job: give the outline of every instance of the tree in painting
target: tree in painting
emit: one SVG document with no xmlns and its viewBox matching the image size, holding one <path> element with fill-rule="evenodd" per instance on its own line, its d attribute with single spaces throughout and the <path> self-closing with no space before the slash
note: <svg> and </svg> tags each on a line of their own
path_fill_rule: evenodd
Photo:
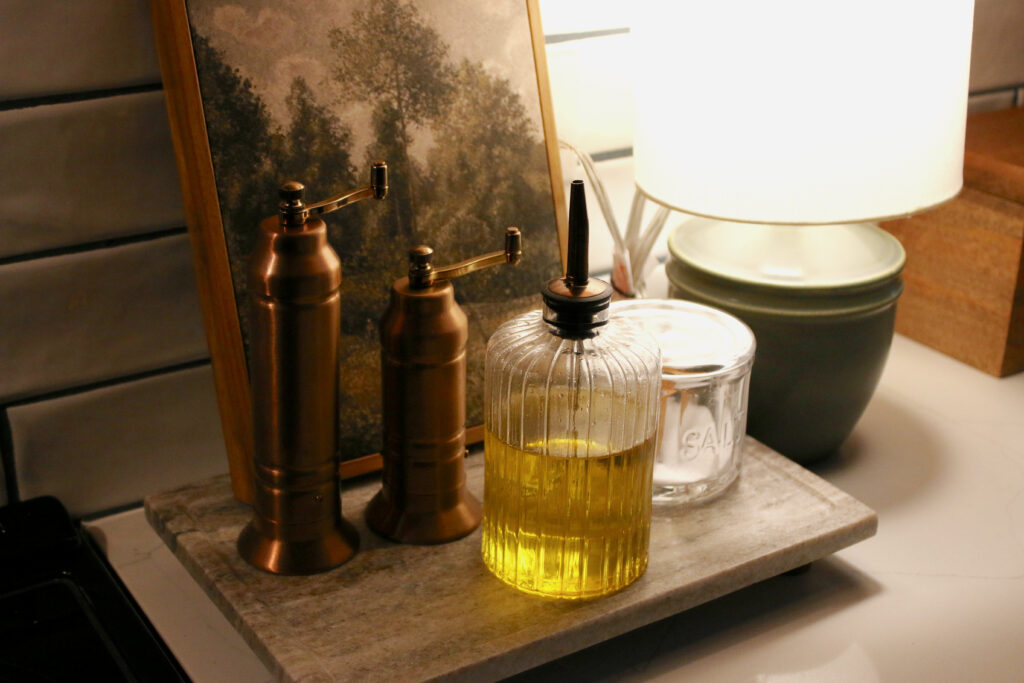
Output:
<svg viewBox="0 0 1024 683">
<path fill-rule="evenodd" d="M 370 4 L 366 10 L 355 9 L 351 25 L 347 30 L 335 29 L 330 31 L 331 44 L 335 52 L 333 74 L 340 86 L 345 99 L 366 101 L 374 105 L 373 123 L 380 156 L 389 160 L 393 188 L 392 199 L 398 236 L 410 244 L 416 236 L 416 197 L 422 174 L 409 152 L 413 142 L 413 127 L 427 124 L 438 117 L 452 91 L 452 69 L 446 62 L 448 49 L 435 30 L 423 24 L 415 7 L 392 0 L 380 0 Z"/>
<path fill-rule="evenodd" d="M 278 173 L 282 178 L 302 178 L 307 185 L 322 192 L 334 187 L 336 192 L 357 185 L 357 173 L 351 159 L 350 151 L 352 134 L 350 128 L 342 124 L 340 119 L 317 101 L 314 93 L 303 77 L 295 77 L 286 101 L 291 119 L 291 123 L 285 136 L 286 146 Z M 343 213 L 336 217 L 343 219 L 351 214 Z"/>
<path fill-rule="evenodd" d="M 428 152 L 429 194 L 425 194 L 423 220 L 442 237 L 441 243 L 451 260 L 467 258 L 481 251 L 499 248 L 504 226 L 514 225 L 522 227 L 542 225 L 550 219 L 550 188 L 543 145 L 533 137 L 523 104 L 505 79 L 491 75 L 479 64 L 464 60 L 455 73 L 456 88 L 435 128 L 436 145 Z M 470 300 L 506 299 L 540 286 L 535 268 L 484 271 L 460 282 L 459 287 Z M 544 258 L 544 250 L 538 250 L 535 257 Z M 558 255 L 551 249 L 548 258 Z"/>
</svg>

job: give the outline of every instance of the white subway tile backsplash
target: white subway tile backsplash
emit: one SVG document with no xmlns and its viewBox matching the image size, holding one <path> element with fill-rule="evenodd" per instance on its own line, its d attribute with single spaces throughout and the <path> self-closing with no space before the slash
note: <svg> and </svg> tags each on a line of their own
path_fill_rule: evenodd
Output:
<svg viewBox="0 0 1024 683">
<path fill-rule="evenodd" d="M 968 99 L 968 114 L 975 114 L 983 112 L 1001 110 L 1015 107 L 1016 89 L 1009 89 L 992 92 L 970 95 Z"/>
<path fill-rule="evenodd" d="M 9 412 L 19 493 L 23 499 L 41 495 L 56 495 L 73 515 L 80 516 L 141 500 L 146 495 L 227 471 L 211 369 L 203 366 L 40 402 L 10 407 Z"/>
<path fill-rule="evenodd" d="M 203 358 L 207 355 L 187 237 L 182 233 L 170 237 L 0 266 L 0 403 L 39 394 Z"/>
<path fill-rule="evenodd" d="M 971 61 L 970 91 L 974 92 L 1024 84 L 1024 0 L 975 0 L 975 7 Z"/>
<path fill-rule="evenodd" d="M 591 154 L 598 152 L 632 147 L 633 124 L 631 35 L 623 34 L 546 45 L 553 108 L 558 136 Z"/>
<path fill-rule="evenodd" d="M 143 0 L 104 0 L 100 3 L 60 0 L 4 0 L 0 5 L 0 64 L 4 65 L 3 76 L 0 80 L 0 100 L 18 99 L 64 93 L 113 88 L 158 82 L 160 78 L 147 3 Z"/>
<path fill-rule="evenodd" d="M 0 257 L 185 225 L 172 145 L 162 90 L 83 101 L 0 111 L 0 176 L 5 180 L 0 186 Z"/>
</svg>

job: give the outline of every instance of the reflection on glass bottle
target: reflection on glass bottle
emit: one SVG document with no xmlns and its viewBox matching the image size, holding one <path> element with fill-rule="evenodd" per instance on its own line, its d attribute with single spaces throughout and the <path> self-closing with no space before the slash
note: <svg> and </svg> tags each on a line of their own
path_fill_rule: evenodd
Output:
<svg viewBox="0 0 1024 683">
<path fill-rule="evenodd" d="M 485 484 L 483 550 L 484 562 L 497 577 L 523 591 L 561 598 L 586 598 L 609 594 L 635 581 L 647 567 L 651 508 L 651 484 L 661 379 L 659 350 L 653 338 L 629 321 L 607 318 L 611 287 L 586 275 L 586 219 L 582 182 L 573 183 L 569 263 L 566 277 L 552 281 L 544 291 L 545 309 L 521 316 L 501 326 L 489 342 L 485 374 Z"/>
</svg>

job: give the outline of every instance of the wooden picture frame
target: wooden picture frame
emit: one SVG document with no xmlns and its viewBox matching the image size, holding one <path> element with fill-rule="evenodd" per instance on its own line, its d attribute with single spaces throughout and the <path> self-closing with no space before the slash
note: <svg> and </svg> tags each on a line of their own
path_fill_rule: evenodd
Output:
<svg viewBox="0 0 1024 683">
<path fill-rule="evenodd" d="M 239 274 L 244 272 L 246 229 L 255 237 L 259 217 L 275 213 L 276 195 L 267 179 L 304 181 L 312 202 L 356 185 L 342 170 L 358 171 L 358 184 L 365 184 L 368 165 L 364 160 L 375 146 L 398 152 L 406 165 L 381 155 L 391 165 L 392 192 L 422 190 L 413 215 L 427 225 L 398 223 L 392 242 L 370 238 L 389 223 L 371 208 L 357 214 L 331 240 L 343 261 L 343 333 L 361 349 L 380 313 L 391 281 L 404 273 L 403 251 L 422 241 L 436 247 L 439 265 L 500 247 L 505 226 L 518 225 L 524 234 L 524 267 L 491 270 L 498 274 L 521 269 L 510 285 L 494 277 L 478 286 L 457 284 L 463 306 L 491 312 L 480 315 L 471 310 L 470 391 L 481 382 L 482 345 L 501 318 L 539 304 L 534 296 L 545 280 L 560 275 L 567 239 L 564 195 L 537 0 L 504 0 L 485 3 L 444 0 L 302 0 L 278 6 L 259 0 L 151 0 L 151 10 L 234 495 L 251 503 L 253 435 L 246 353 L 245 302 Z M 433 63 L 430 80 L 413 84 L 424 98 L 415 115 L 400 116 L 390 104 L 381 105 L 364 83 L 365 100 L 353 95 L 352 64 L 366 56 L 352 47 L 383 23 L 374 24 L 374 11 L 398 16 L 405 32 L 398 39 L 377 33 L 372 44 L 399 52 L 406 45 L 426 45 L 414 64 Z M 370 442 L 368 422 L 350 425 L 342 401 L 342 477 L 380 468 L 379 444 L 360 453 L 355 444 Z M 361 385 L 380 387 L 367 347 L 354 365 Z M 471 180 L 489 181 L 469 192 L 451 177 L 453 171 L 467 171 Z M 507 167 L 478 163 L 482 152 L 510 161 Z M 346 292 L 345 258 L 359 280 Z M 495 137 L 494 147 L 471 140 L 468 132 Z M 293 73 L 287 97 L 276 83 Z M 474 427 L 466 439 L 480 440 L 483 430 Z M 349 250 L 355 238 L 371 243 Z M 340 141 L 350 143 L 339 162 Z"/>
</svg>

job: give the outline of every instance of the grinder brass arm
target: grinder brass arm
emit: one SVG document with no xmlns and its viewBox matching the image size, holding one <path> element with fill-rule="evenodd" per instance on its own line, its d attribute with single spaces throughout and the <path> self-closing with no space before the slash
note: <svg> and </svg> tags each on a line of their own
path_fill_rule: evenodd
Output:
<svg viewBox="0 0 1024 683">
<path fill-rule="evenodd" d="M 370 185 L 353 190 L 333 198 L 322 201 L 309 206 L 308 209 L 311 214 L 325 214 L 366 198 L 385 199 L 388 189 L 387 164 L 382 161 L 376 161 L 371 168 L 371 176 Z"/>
<path fill-rule="evenodd" d="M 517 227 L 508 227 L 505 234 L 505 245 L 504 249 L 468 259 L 452 265 L 436 268 L 431 263 L 433 250 L 424 246 L 414 248 L 410 253 L 410 284 L 416 288 L 423 288 L 440 281 L 451 280 L 492 265 L 506 263 L 514 265 L 518 263 L 522 254 L 522 244 L 521 233 Z"/>
<path fill-rule="evenodd" d="M 301 227 L 311 215 L 320 215 L 332 212 L 350 204 L 369 198 L 384 199 L 388 192 L 388 181 L 387 164 L 383 161 L 373 162 L 370 172 L 370 184 L 311 205 L 304 204 L 302 196 L 304 187 L 301 183 L 289 182 L 282 187 L 280 207 L 280 216 L 283 225 L 287 227 Z"/>
</svg>

